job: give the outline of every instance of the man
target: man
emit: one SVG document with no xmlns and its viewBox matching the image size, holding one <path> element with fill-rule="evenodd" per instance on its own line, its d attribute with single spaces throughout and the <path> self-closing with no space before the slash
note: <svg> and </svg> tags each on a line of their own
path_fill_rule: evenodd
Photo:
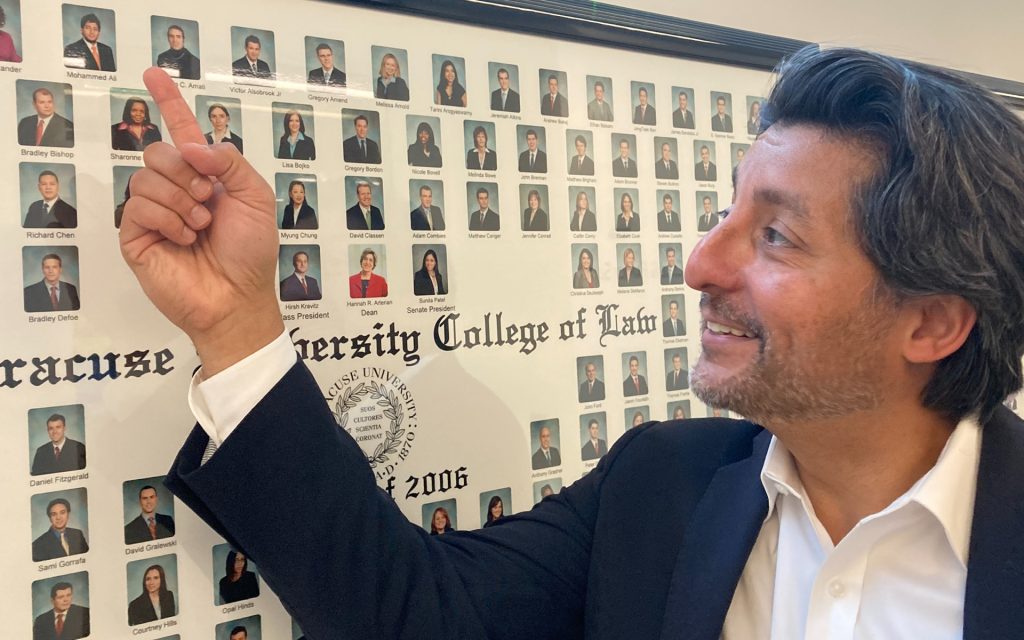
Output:
<svg viewBox="0 0 1024 640">
<path fill-rule="evenodd" d="M 365 115 L 360 114 L 356 116 L 353 122 L 355 135 L 343 140 L 343 157 L 346 162 L 357 163 L 380 164 L 382 160 L 379 145 L 373 140 L 368 138 L 369 122 Z"/>
<path fill-rule="evenodd" d="M 679 317 L 679 303 L 675 300 L 669 301 L 669 317 L 663 322 L 663 333 L 664 337 L 678 337 L 685 336 L 686 331 L 684 322 Z"/>
<path fill-rule="evenodd" d="M 177 78 L 196 80 L 200 79 L 200 60 L 185 47 L 185 34 L 183 28 L 177 25 L 170 25 L 167 30 L 166 36 L 168 41 L 169 49 L 159 54 L 157 58 L 157 66 L 167 69 L 170 75 Z"/>
<path fill-rule="evenodd" d="M 63 498 L 56 498 L 49 502 L 46 509 L 47 516 L 52 526 L 47 530 L 32 543 L 32 560 L 41 561 L 85 553 L 89 551 L 89 546 L 82 531 L 68 526 L 71 509 L 69 501 Z"/>
<path fill-rule="evenodd" d="M 661 155 L 660 159 L 656 161 L 655 167 L 656 171 L 656 179 L 675 180 L 679 179 L 678 167 L 675 161 L 671 159 L 672 152 L 670 144 L 666 142 L 661 145 Z"/>
<path fill-rule="evenodd" d="M 1013 638 L 1024 628 L 1024 612 L 1014 597 L 1024 590 L 1021 505 L 1024 501 L 1024 424 L 1000 403 L 1021 387 L 1024 302 L 1024 123 L 986 90 L 949 72 L 860 50 L 805 48 L 783 63 L 763 111 L 762 132 L 741 164 L 729 215 L 693 249 L 686 271 L 687 284 L 702 292 L 702 352 L 689 381 L 697 398 L 749 420 L 693 420 L 629 429 L 593 471 L 534 508 L 485 531 L 426 540 L 378 488 L 361 449 L 336 423 L 311 375 L 297 359 L 270 288 L 276 244 L 273 192 L 234 149 L 201 148 L 200 131 L 166 73 L 146 73 L 147 84 L 176 128 L 177 149 L 165 144 L 147 150 L 149 175 L 176 177 L 175 187 L 144 181 L 128 204 L 120 237 L 123 253 L 150 297 L 195 343 L 203 368 L 193 399 L 213 402 L 178 456 L 167 482 L 222 535 L 241 540 L 267 574 L 283 576 L 276 588 L 309 636 L 615 638 L 820 638 L 824 637 Z M 171 243 L 137 242 L 163 234 L 234 265 L 229 272 L 194 260 Z M 212 219 L 180 219 L 168 206 L 182 198 L 214 208 Z M 254 409 L 240 422 L 212 419 L 225 402 Z M 254 485 L 246 469 L 274 468 L 274 479 Z M 228 227 L 245 229 L 246 252 L 234 251 L 241 238 L 217 234 Z M 510 583 L 531 612 L 507 606 Z M 332 487 L 330 510 L 321 494 L 296 487 Z M 364 588 L 370 582 L 401 586 L 392 594 Z M 217 379 L 243 381 L 217 393 Z M 266 275 L 223 282 L 236 272 Z M 339 540 L 325 557 L 322 540 Z M 256 386 L 252 371 L 270 379 Z"/>
<path fill-rule="evenodd" d="M 42 281 L 24 288 L 24 308 L 26 312 L 70 311 L 80 309 L 79 295 L 75 286 L 60 279 L 62 274 L 62 258 L 57 254 L 51 253 L 43 256 L 41 263 L 43 277 Z"/>
<path fill-rule="evenodd" d="M 642 286 L 643 282 L 642 275 L 639 269 L 634 267 L 635 257 L 635 251 L 631 248 L 626 248 L 623 253 L 623 268 L 618 271 L 618 287 Z"/>
<path fill-rule="evenodd" d="M 571 159 L 569 165 L 569 175 L 585 175 L 590 176 L 594 175 L 594 160 L 587 155 L 587 141 L 585 137 L 581 135 L 576 135 L 574 142 L 576 153 Z"/>
<path fill-rule="evenodd" d="M 666 391 L 677 391 L 684 390 L 689 388 L 688 371 L 682 367 L 682 357 L 680 353 L 673 353 L 671 360 L 673 369 L 666 374 Z"/>
<path fill-rule="evenodd" d="M 355 186 L 357 201 L 353 206 L 346 210 L 347 226 L 348 230 L 363 230 L 380 231 L 384 229 L 385 225 L 380 208 L 372 204 L 372 186 L 369 182 L 360 181 Z"/>
<path fill-rule="evenodd" d="M 420 206 L 410 212 L 411 222 L 411 229 L 415 231 L 445 231 L 445 221 L 441 209 L 437 206 L 432 204 L 432 188 L 428 185 L 421 185 L 419 190 Z"/>
<path fill-rule="evenodd" d="M 322 296 L 317 280 L 308 274 L 309 258 L 308 253 L 301 251 L 293 253 L 292 263 L 294 270 L 292 274 L 280 282 L 280 300 L 285 301 L 297 301 L 320 300 Z"/>
<path fill-rule="evenodd" d="M 273 75 L 267 62 L 260 59 L 260 55 L 262 46 L 259 37 L 253 34 L 250 34 L 245 37 L 244 43 L 245 55 L 238 59 L 232 62 L 232 73 L 234 76 L 255 78 L 260 79 L 273 79 Z"/>
<path fill-rule="evenodd" d="M 510 87 L 510 79 L 509 72 L 504 68 L 499 68 L 496 75 L 499 83 L 499 88 L 493 91 L 491 95 L 491 110 L 496 111 L 514 112 L 518 113 L 520 110 L 520 97 L 518 93 Z"/>
<path fill-rule="evenodd" d="M 719 222 L 719 217 L 717 213 L 713 211 L 712 200 L 710 196 L 705 196 L 702 200 L 703 213 L 698 217 L 698 232 L 707 232 L 712 230 Z"/>
<path fill-rule="evenodd" d="M 581 450 L 581 457 L 583 461 L 597 460 L 607 453 L 607 442 L 599 437 L 599 431 L 600 427 L 599 422 L 595 419 L 591 419 L 588 424 L 588 429 L 589 437 L 586 441 Z"/>
<path fill-rule="evenodd" d="M 315 85 L 320 85 L 332 87 L 346 87 L 346 73 L 335 66 L 333 55 L 333 50 L 329 44 L 325 43 L 319 43 L 316 48 L 316 55 L 321 65 L 309 71 L 307 79 L 308 84 Z"/>
<path fill-rule="evenodd" d="M 474 231 L 496 231 L 500 229 L 500 220 L 498 212 L 490 208 L 489 203 L 489 191 L 484 187 L 479 187 L 476 193 L 476 197 L 479 208 L 470 214 L 469 226 L 469 230 Z"/>
<path fill-rule="evenodd" d="M 692 113 L 688 108 L 688 94 L 684 91 L 680 91 L 678 95 L 678 108 L 673 113 L 673 127 L 678 128 L 695 129 L 694 118 Z"/>
<path fill-rule="evenodd" d="M 90 609 L 73 603 L 73 585 L 67 582 L 58 582 L 51 587 L 50 596 L 53 607 L 36 617 L 33 626 L 33 640 L 76 640 L 90 635 Z"/>
<path fill-rule="evenodd" d="M 541 427 L 538 437 L 539 439 L 539 447 L 532 457 L 532 469 L 537 470 L 560 466 L 561 463 L 559 449 L 551 446 L 551 429 L 546 425 Z"/>
<path fill-rule="evenodd" d="M 694 172 L 696 181 L 709 182 L 717 181 L 717 168 L 715 164 L 710 161 L 710 148 L 706 145 L 701 145 L 699 152 L 701 161 L 695 164 Z"/>
<path fill-rule="evenodd" d="M 77 209 L 60 198 L 59 187 L 59 179 L 53 171 L 45 170 L 39 174 L 37 181 L 37 188 L 42 198 L 30 204 L 23 224 L 24 228 L 77 228 Z"/>
<path fill-rule="evenodd" d="M 526 133 L 526 141 L 527 149 L 520 154 L 519 159 L 519 171 L 529 173 L 547 173 L 546 155 L 544 151 L 538 148 L 538 137 L 535 129 L 528 129 Z"/>
<path fill-rule="evenodd" d="M 580 384 L 579 389 L 578 398 L 580 403 L 597 402 L 605 399 L 605 390 L 604 383 L 596 377 L 597 370 L 595 362 L 587 362 L 585 365 L 585 378 L 584 382 Z"/>
<path fill-rule="evenodd" d="M 557 76 L 551 73 L 547 79 L 547 83 L 549 92 L 541 98 L 541 114 L 549 116 L 568 117 L 568 107 L 566 98 L 559 91 L 559 85 Z"/>
<path fill-rule="evenodd" d="M 65 66 L 101 71 L 116 71 L 116 63 L 112 49 L 107 45 L 98 41 L 101 30 L 99 18 L 94 13 L 87 13 L 80 19 L 80 31 L 82 38 L 64 47 L 63 55 Z"/>
<path fill-rule="evenodd" d="M 673 198 L 671 194 L 667 193 L 663 196 L 663 210 L 657 215 L 658 228 L 659 232 L 677 232 L 681 231 L 681 222 L 678 215 L 673 208 Z"/>
<path fill-rule="evenodd" d="M 156 488 L 150 485 L 141 487 L 138 496 L 141 514 L 126 524 L 124 528 L 124 537 L 126 546 L 175 536 L 175 522 L 171 516 L 157 512 L 159 498 Z"/>
<path fill-rule="evenodd" d="M 633 119 L 633 124 L 656 126 L 656 115 L 655 108 L 648 104 L 648 91 L 646 87 L 641 86 L 638 91 L 638 103 L 634 110 Z"/>
<path fill-rule="evenodd" d="M 726 98 L 720 95 L 716 100 L 716 112 L 712 118 L 712 130 L 716 132 L 722 132 L 731 133 L 733 130 L 732 120 L 730 115 L 726 113 Z"/>
<path fill-rule="evenodd" d="M 632 177 L 634 178 L 638 176 L 638 171 L 636 163 L 630 154 L 630 143 L 628 138 L 623 137 L 619 141 L 619 147 L 620 155 L 612 162 L 612 171 L 614 177 Z"/>
<path fill-rule="evenodd" d="M 247 628 L 241 625 L 239 625 L 232 628 L 229 635 L 229 640 L 247 640 L 248 636 L 247 632 Z"/>
<path fill-rule="evenodd" d="M 588 117 L 591 120 L 608 121 L 613 121 L 613 113 L 611 105 L 605 101 L 605 87 L 602 81 L 599 80 L 594 83 L 594 99 L 588 103 Z"/>
<path fill-rule="evenodd" d="M 86 449 L 83 443 L 66 437 L 66 419 L 64 415 L 55 412 L 46 421 L 46 429 L 49 441 L 36 449 L 31 467 L 31 475 L 40 475 L 80 470 L 86 467 Z"/>
<path fill-rule="evenodd" d="M 41 87 L 34 90 L 32 95 L 33 105 L 36 111 L 36 116 L 28 116 L 19 121 L 18 128 L 18 144 L 26 146 L 74 147 L 75 142 L 73 123 L 55 112 L 54 98 L 53 94 L 49 89 Z"/>
<path fill-rule="evenodd" d="M 676 250 L 672 246 L 665 249 L 666 263 L 661 272 L 660 281 L 662 285 L 679 285 L 683 284 L 683 273 L 676 263 Z M 658 218 L 663 218 L 663 215 Z"/>
<path fill-rule="evenodd" d="M 648 394 L 648 389 L 647 382 L 644 376 L 639 373 L 639 358 L 635 355 L 631 355 L 628 361 L 629 374 L 623 382 L 623 393 L 625 397 L 644 395 Z"/>
</svg>

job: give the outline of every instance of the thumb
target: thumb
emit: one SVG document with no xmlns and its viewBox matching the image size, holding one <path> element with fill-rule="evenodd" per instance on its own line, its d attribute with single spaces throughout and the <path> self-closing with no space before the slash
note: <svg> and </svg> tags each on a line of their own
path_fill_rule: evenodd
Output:
<svg viewBox="0 0 1024 640">
<path fill-rule="evenodd" d="M 255 195 L 261 195 L 271 188 L 256 170 L 240 153 L 235 146 L 229 143 L 222 143 L 208 146 L 204 144 L 186 143 L 179 148 L 182 158 L 199 173 L 218 180 L 228 194 L 243 200 L 249 200 Z"/>
</svg>

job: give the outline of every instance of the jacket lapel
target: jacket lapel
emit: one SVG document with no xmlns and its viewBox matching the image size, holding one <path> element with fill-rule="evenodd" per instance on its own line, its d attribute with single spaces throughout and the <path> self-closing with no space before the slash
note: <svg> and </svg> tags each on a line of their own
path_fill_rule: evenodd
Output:
<svg viewBox="0 0 1024 640">
<path fill-rule="evenodd" d="M 751 456 L 718 469 L 696 509 L 686 530 L 667 599 L 661 637 L 665 640 L 714 640 L 719 638 L 723 622 L 737 584 L 767 511 L 767 498 L 759 477 L 771 436 L 767 430 L 754 438 Z"/>
</svg>

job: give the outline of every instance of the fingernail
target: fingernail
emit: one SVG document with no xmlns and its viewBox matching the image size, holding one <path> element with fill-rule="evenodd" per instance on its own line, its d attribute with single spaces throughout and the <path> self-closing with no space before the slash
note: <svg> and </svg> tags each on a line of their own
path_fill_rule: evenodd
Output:
<svg viewBox="0 0 1024 640">
<path fill-rule="evenodd" d="M 190 183 L 190 190 L 193 196 L 198 199 L 204 199 L 210 196 L 212 188 L 210 181 L 206 177 L 196 176 Z"/>
<path fill-rule="evenodd" d="M 205 206 L 196 204 L 190 212 L 192 223 L 190 226 L 194 228 L 204 228 L 212 220 L 212 216 Z"/>
</svg>

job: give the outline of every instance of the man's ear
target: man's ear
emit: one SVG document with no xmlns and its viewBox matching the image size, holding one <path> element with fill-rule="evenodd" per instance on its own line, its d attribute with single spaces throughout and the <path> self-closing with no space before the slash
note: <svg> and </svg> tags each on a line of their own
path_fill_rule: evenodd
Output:
<svg viewBox="0 0 1024 640">
<path fill-rule="evenodd" d="M 903 346 L 903 354 L 909 362 L 924 364 L 936 362 L 953 353 L 963 345 L 977 320 L 976 309 L 960 296 L 944 294 L 908 298 L 902 302 L 903 313 L 909 313 L 912 324 Z"/>
</svg>

